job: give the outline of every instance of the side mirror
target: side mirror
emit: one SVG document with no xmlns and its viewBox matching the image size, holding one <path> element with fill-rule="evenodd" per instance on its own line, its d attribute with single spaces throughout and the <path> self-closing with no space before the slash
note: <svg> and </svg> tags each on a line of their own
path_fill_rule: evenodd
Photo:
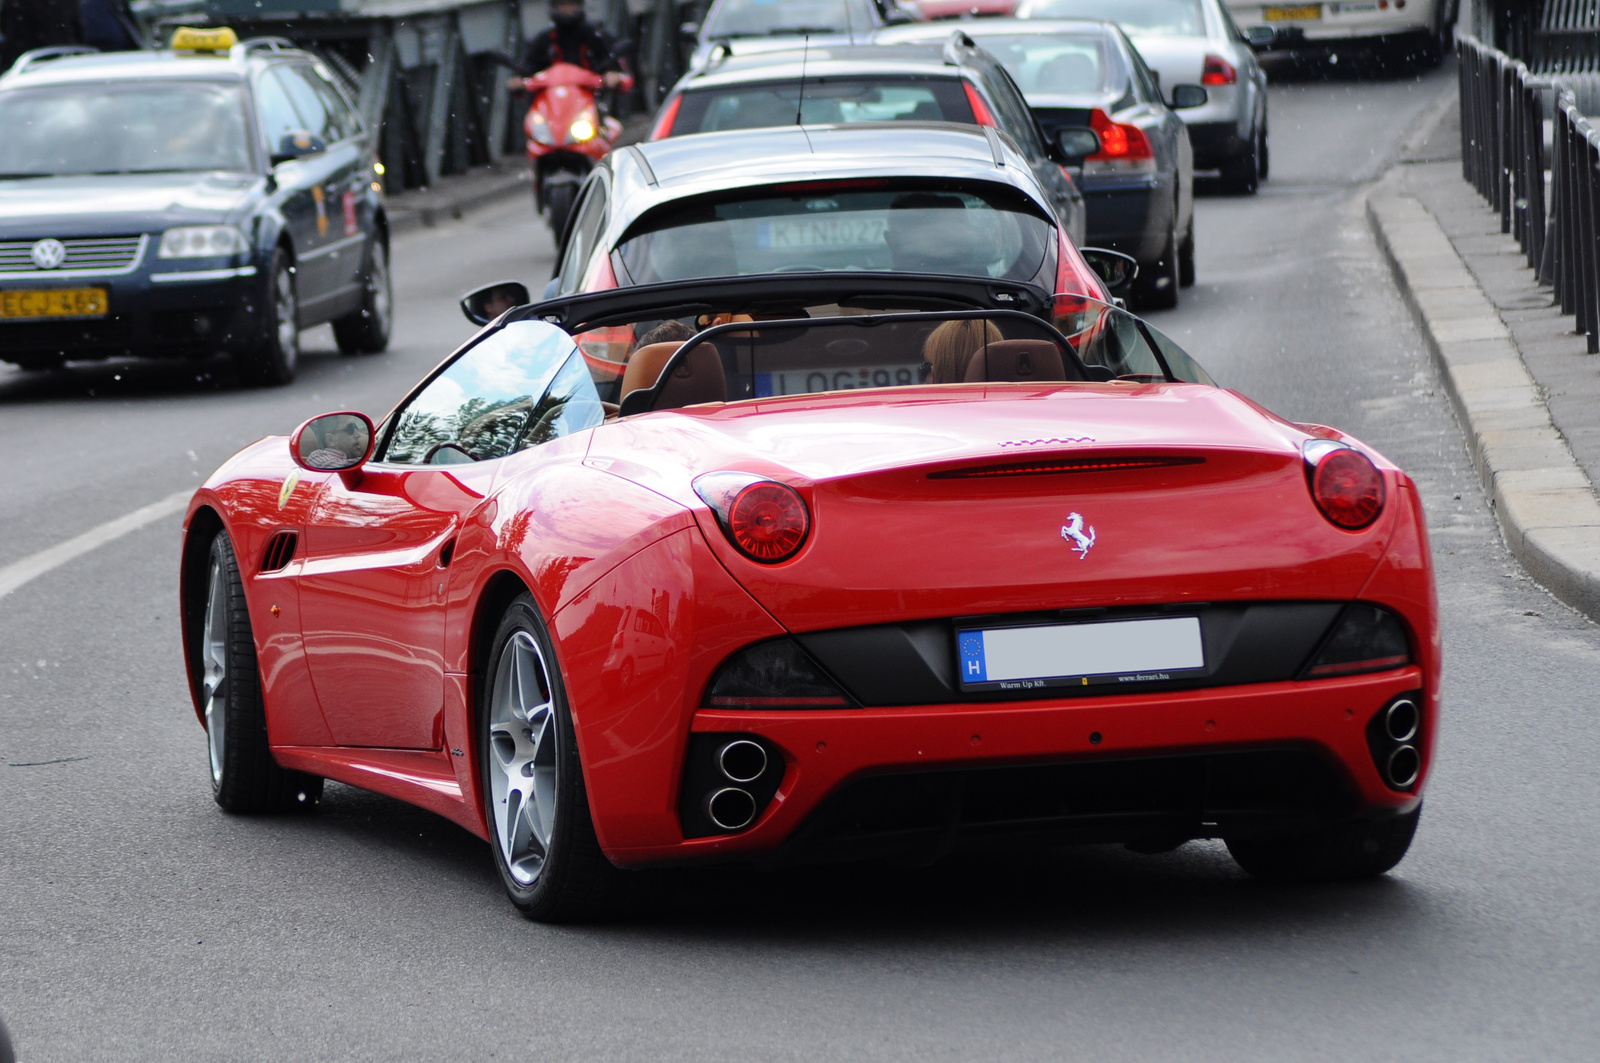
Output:
<svg viewBox="0 0 1600 1063">
<path fill-rule="evenodd" d="M 686 41 L 693 41 L 697 39 L 700 33 L 701 25 L 697 22 L 689 21 L 681 24 L 679 28 L 679 36 Z"/>
<path fill-rule="evenodd" d="M 1274 27 L 1263 25 L 1250 26 L 1247 32 L 1247 38 L 1252 49 L 1258 51 L 1266 51 L 1271 49 L 1276 42 L 1277 31 Z"/>
<path fill-rule="evenodd" d="M 338 472 L 347 476 L 347 483 L 359 478 L 359 470 L 371 457 L 375 441 L 375 429 L 370 419 L 359 412 L 343 411 L 314 417 L 300 425 L 291 437 L 289 446 L 292 458 L 299 467 L 316 472 Z"/>
<path fill-rule="evenodd" d="M 291 130 L 282 136 L 271 158 L 271 162 L 275 165 L 279 163 L 321 153 L 327 151 L 327 143 L 323 138 L 304 130 Z"/>
<path fill-rule="evenodd" d="M 1171 105 L 1172 109 L 1177 110 L 1199 107 L 1205 105 L 1209 98 L 1208 91 L 1201 86 L 1194 84 L 1180 84 L 1173 87 Z"/>
<path fill-rule="evenodd" d="M 528 288 L 518 281 L 502 281 L 479 288 L 462 297 L 459 305 L 465 317 L 471 322 L 478 325 L 486 325 L 508 310 L 533 302 Z"/>
<path fill-rule="evenodd" d="M 1107 249 L 1086 247 L 1080 249 L 1080 254 L 1106 286 L 1114 298 L 1121 298 L 1132 284 L 1138 273 L 1138 262 L 1130 256 Z"/>
<path fill-rule="evenodd" d="M 1095 130 L 1085 127 L 1071 127 L 1059 130 L 1056 135 L 1056 143 L 1068 164 L 1079 165 L 1089 156 L 1097 153 L 1102 149 L 1100 140 Z"/>
</svg>

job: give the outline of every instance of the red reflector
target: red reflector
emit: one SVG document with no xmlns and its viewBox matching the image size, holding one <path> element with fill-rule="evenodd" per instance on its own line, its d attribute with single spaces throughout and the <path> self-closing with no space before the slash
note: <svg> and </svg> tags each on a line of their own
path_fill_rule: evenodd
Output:
<svg viewBox="0 0 1600 1063">
<path fill-rule="evenodd" d="M 1153 158 L 1153 150 L 1143 130 L 1134 125 L 1116 123 L 1102 110 L 1095 108 L 1090 112 L 1090 125 L 1099 136 L 1101 143 L 1101 152 L 1086 157 L 1090 160 L 1124 159 L 1131 158 Z"/>
<path fill-rule="evenodd" d="M 1205 459 L 1197 457 L 1130 456 L 1095 458 L 1091 457 L 977 466 L 930 473 L 928 479 L 963 479 L 1042 474 L 1131 470 L 1195 465 L 1203 463 Z"/>
<path fill-rule="evenodd" d="M 974 121 L 981 126 L 996 126 L 997 124 L 985 102 L 971 83 L 963 81 L 963 86 L 974 116 Z"/>
<path fill-rule="evenodd" d="M 1202 85 L 1222 85 L 1235 84 L 1237 80 L 1237 69 L 1221 57 L 1214 55 L 1205 56 L 1201 81 Z"/>
<path fill-rule="evenodd" d="M 808 524 L 808 518 L 803 501 L 793 489 L 772 481 L 762 481 L 751 484 L 740 491 L 729 506 L 727 519 L 729 532 L 736 546 L 755 560 L 766 562 L 780 561 L 794 554 L 804 540 Z"/>
<path fill-rule="evenodd" d="M 748 708 L 777 708 L 848 707 L 851 703 L 842 696 L 784 697 L 736 696 L 711 696 L 706 699 L 705 704 L 709 707 Z"/>
<path fill-rule="evenodd" d="M 1409 663 L 1410 657 L 1406 654 L 1351 662 L 1323 664 L 1312 667 L 1307 674 L 1311 677 L 1327 677 L 1385 670 L 1400 667 Z"/>
<path fill-rule="evenodd" d="M 861 179 L 842 181 L 817 181 L 783 184 L 774 186 L 774 191 L 781 194 L 821 192 L 888 187 L 891 182 L 886 179 Z"/>
<path fill-rule="evenodd" d="M 1377 518 L 1385 503 L 1385 487 L 1382 475 L 1368 458 L 1356 450 L 1342 448 L 1329 451 L 1318 461 L 1312 479 L 1312 491 L 1315 502 L 1327 518 L 1338 527 L 1354 530 L 1368 526 Z"/>
<path fill-rule="evenodd" d="M 662 110 L 656 122 L 647 139 L 653 141 L 669 137 L 682 102 L 682 96 L 679 95 L 670 100 Z"/>
</svg>

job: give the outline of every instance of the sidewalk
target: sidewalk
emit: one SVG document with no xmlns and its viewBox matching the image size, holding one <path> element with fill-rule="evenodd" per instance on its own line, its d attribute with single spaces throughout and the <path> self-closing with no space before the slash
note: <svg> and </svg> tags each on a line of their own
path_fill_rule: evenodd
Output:
<svg viewBox="0 0 1600 1063">
<path fill-rule="evenodd" d="M 1561 599 L 1600 620 L 1600 505 L 1593 486 L 1600 473 L 1600 358 L 1586 354 L 1584 337 L 1573 332 L 1573 318 L 1552 305 L 1552 289 L 1538 284 L 1513 238 L 1500 232 L 1499 217 L 1461 176 L 1458 115 L 1453 107 L 1442 122 L 1389 173 L 1369 197 L 1367 216 L 1446 384 L 1507 545 L 1531 575 Z"/>
</svg>

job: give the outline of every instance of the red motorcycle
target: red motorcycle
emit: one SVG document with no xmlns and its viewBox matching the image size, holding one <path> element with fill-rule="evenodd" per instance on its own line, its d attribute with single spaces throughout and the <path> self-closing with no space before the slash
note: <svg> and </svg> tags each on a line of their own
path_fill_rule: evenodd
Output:
<svg viewBox="0 0 1600 1063">
<path fill-rule="evenodd" d="M 538 211 L 544 213 L 551 230 L 560 239 L 583 181 L 594 165 L 614 147 L 624 128 L 616 118 L 600 112 L 598 92 L 605 87 L 604 77 L 574 64 L 557 63 L 522 82 L 533 98 L 525 120 L 528 153 Z M 624 72 L 617 87 L 622 92 L 632 91 L 633 77 Z"/>
</svg>

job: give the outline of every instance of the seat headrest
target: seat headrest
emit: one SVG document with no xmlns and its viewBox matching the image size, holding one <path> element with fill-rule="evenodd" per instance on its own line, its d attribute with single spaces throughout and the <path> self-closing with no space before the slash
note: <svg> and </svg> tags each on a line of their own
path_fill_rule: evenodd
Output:
<svg viewBox="0 0 1600 1063">
<path fill-rule="evenodd" d="M 663 385 L 653 405 L 654 409 L 670 409 L 701 403 L 727 401 L 726 379 L 721 357 L 713 345 L 702 343 L 686 354 L 679 362 Z M 657 383 L 663 367 L 682 345 L 676 341 L 647 345 L 634 351 L 627 362 L 619 399 L 624 400 L 633 391 L 652 387 Z"/>
<path fill-rule="evenodd" d="M 1042 382 L 1067 380 L 1065 365 L 1059 348 L 1047 339 L 1013 339 L 994 342 L 974 353 L 965 373 L 965 382 Z"/>
</svg>

